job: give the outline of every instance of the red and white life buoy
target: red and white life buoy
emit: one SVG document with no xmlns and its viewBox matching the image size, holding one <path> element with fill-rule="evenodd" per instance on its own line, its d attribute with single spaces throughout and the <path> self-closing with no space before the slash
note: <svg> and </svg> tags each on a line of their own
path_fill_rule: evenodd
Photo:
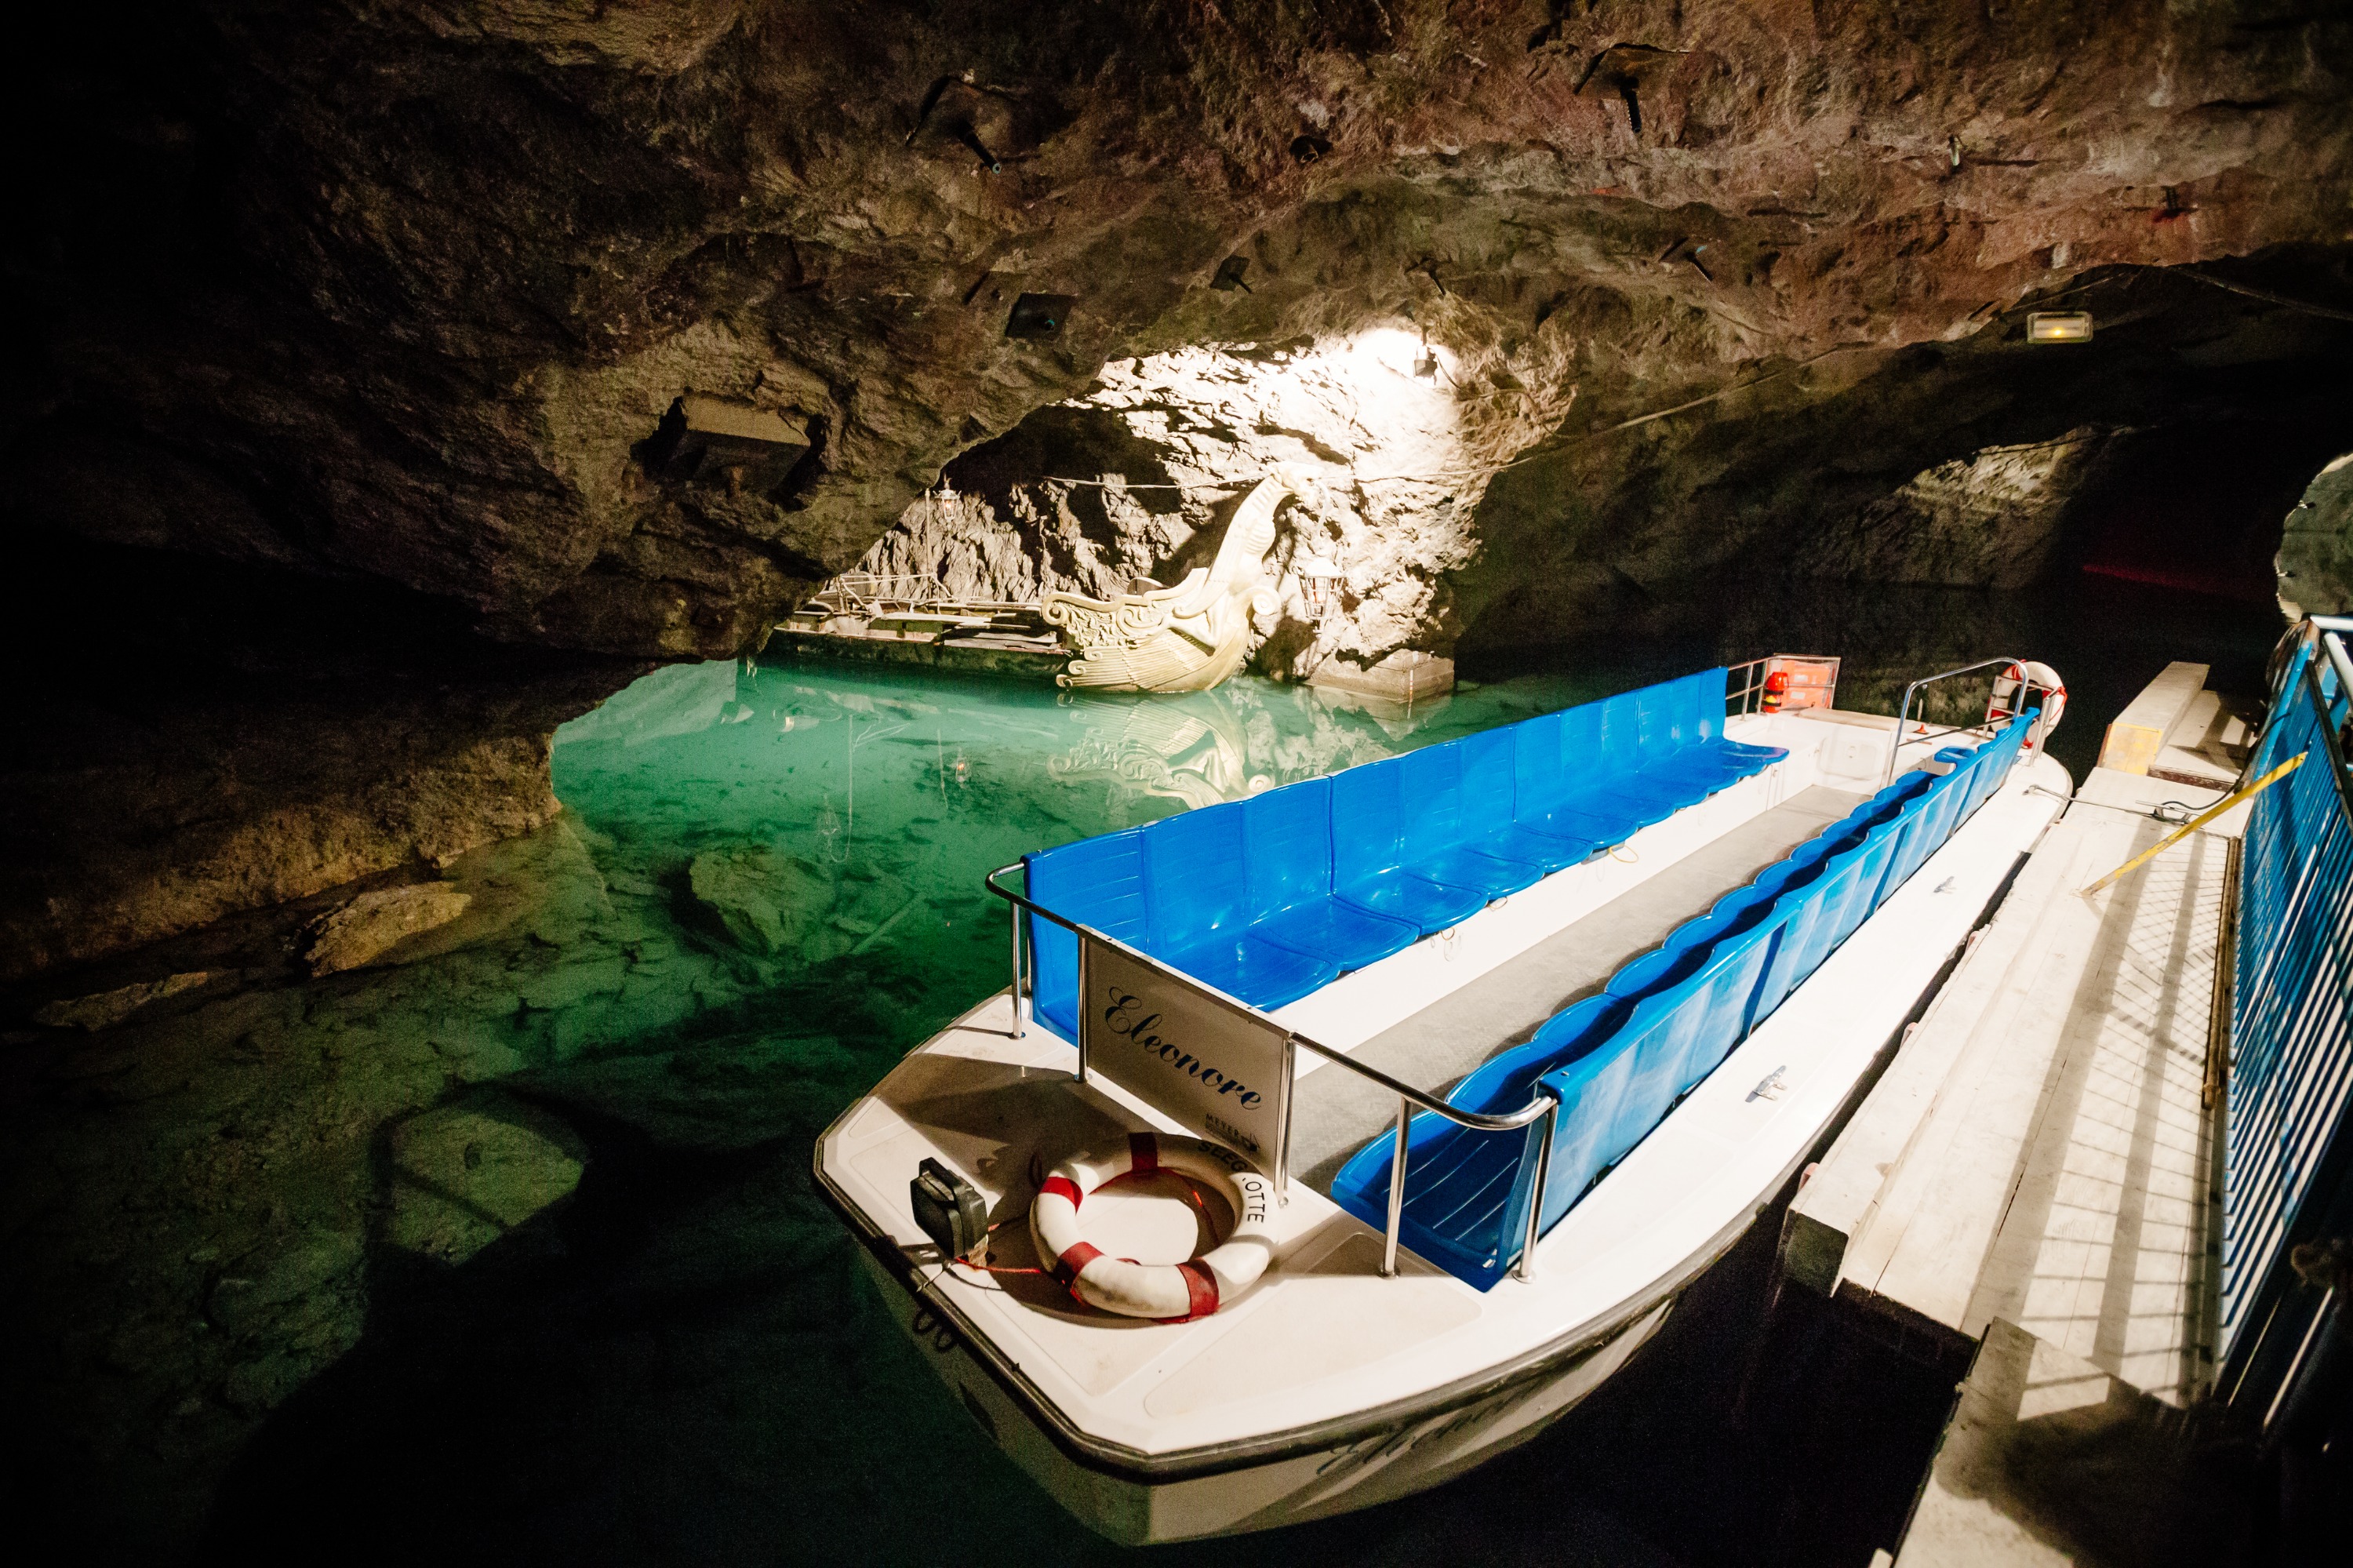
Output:
<svg viewBox="0 0 2353 1568">
<path fill-rule="evenodd" d="M 1033 1237 L 1050 1271 L 1079 1300 L 1113 1313 L 1169 1322 L 1209 1316 L 1257 1281 L 1273 1257 L 1272 1183 L 1229 1152 L 1202 1140 L 1131 1133 L 1127 1147 L 1109 1154 L 1082 1153 L 1065 1160 L 1045 1177 L 1029 1212 Z M 1111 1256 L 1083 1239 L 1079 1213 L 1085 1197 L 1107 1181 L 1162 1168 L 1214 1186 L 1225 1195 L 1234 1216 L 1234 1228 L 1216 1248 L 1183 1264 L 1148 1265 Z"/>
<path fill-rule="evenodd" d="M 2067 693 L 2060 675 L 2047 663 L 2031 661 L 2007 666 L 1994 683 L 1988 715 L 1989 720 L 2010 716 L 2021 708 L 2028 694 L 2021 692 L 2021 685 L 2040 693 L 2041 705 L 2037 725 L 2025 744 L 2031 747 L 2042 745 L 2058 726 L 2066 707 Z"/>
</svg>

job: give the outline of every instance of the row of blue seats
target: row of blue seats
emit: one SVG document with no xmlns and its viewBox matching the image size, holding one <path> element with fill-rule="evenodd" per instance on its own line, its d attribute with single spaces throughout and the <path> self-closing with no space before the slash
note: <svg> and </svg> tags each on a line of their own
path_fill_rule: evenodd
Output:
<svg viewBox="0 0 2353 1568">
<path fill-rule="evenodd" d="M 1027 856 L 1028 895 L 1065 918 L 1098 929 L 1262 1011 L 1281 1007 L 1596 853 L 1778 761 L 1787 752 L 1725 739 L 1725 672 L 1720 668 L 1157 821 Z M 1055 1033 L 1075 1039 L 1077 942 L 1062 927 L 1033 920 L 1035 1016 Z"/>
<path fill-rule="evenodd" d="M 1523 1106 L 1540 1084 L 1560 1098 L 1541 1222 L 1548 1229 L 1799 985 L 2001 784 L 2029 727 L 2019 722 L 1980 747 L 1945 748 L 1928 768 L 1909 773 L 1672 934 L 1660 948 L 1623 965 L 1603 991 L 1553 1016 L 1528 1043 L 1495 1057 L 1457 1085 L 1448 1102 L 1465 1110 L 1495 1114 Z M 1478 1133 L 1425 1111 L 1409 1128 L 1403 1241 L 1415 1251 L 1482 1289 L 1506 1273 L 1525 1231 L 1539 1123 L 1525 1133 Z M 1386 1226 L 1393 1141 L 1385 1136 L 1357 1151 L 1335 1181 L 1335 1199 L 1372 1225 Z"/>
</svg>

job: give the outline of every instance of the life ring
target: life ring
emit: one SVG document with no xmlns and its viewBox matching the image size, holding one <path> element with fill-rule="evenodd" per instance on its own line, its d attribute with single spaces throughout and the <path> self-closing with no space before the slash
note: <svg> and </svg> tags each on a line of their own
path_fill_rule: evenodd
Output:
<svg viewBox="0 0 2353 1568">
<path fill-rule="evenodd" d="M 1273 1257 L 1272 1183 L 1233 1154 L 1200 1139 L 1132 1133 L 1125 1148 L 1109 1154 L 1082 1153 L 1063 1161 L 1043 1179 L 1029 1214 L 1034 1241 L 1050 1271 L 1080 1301 L 1119 1315 L 1177 1323 L 1208 1316 L 1257 1281 Z M 1216 1186 L 1225 1193 L 1235 1218 L 1232 1232 L 1210 1252 L 1181 1264 L 1148 1265 L 1111 1256 L 1083 1239 L 1078 1213 L 1084 1198 L 1107 1181 L 1162 1168 Z"/>
<path fill-rule="evenodd" d="M 2024 744 L 2030 747 L 2042 745 L 2057 727 L 2066 708 L 2067 692 L 2058 673 L 2046 663 L 2030 661 L 2007 666 L 1994 683 L 1988 715 L 1988 720 L 2013 716 L 2022 700 L 2021 686 L 2030 686 L 2042 692 L 2037 724 Z"/>
</svg>

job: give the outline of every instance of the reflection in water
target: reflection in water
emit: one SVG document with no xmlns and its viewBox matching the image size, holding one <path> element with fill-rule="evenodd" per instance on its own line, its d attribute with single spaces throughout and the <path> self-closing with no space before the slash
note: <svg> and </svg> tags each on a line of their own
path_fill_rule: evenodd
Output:
<svg viewBox="0 0 2353 1568">
<path fill-rule="evenodd" d="M 1325 773 L 1579 699 L 1578 684 L 1553 674 L 1484 687 L 1411 709 L 1244 678 L 1208 693 L 1131 698 L 820 664 L 703 664 L 662 670 L 557 734 L 554 785 L 610 875 L 672 885 L 702 962 L 764 982 L 851 956 L 890 965 L 910 1031 L 928 1032 L 1002 981 L 1002 909 L 981 892 L 981 875 L 1029 852 Z"/>
<path fill-rule="evenodd" d="M 920 984 L 946 1016 L 997 982 L 1002 915 L 980 892 L 982 875 L 1026 853 L 1379 758 L 1437 739 L 1561 705 L 1586 694 L 1566 677 L 1529 678 L 1473 690 L 1411 709 L 1245 678 L 1199 694 L 1125 697 L 814 664 L 711 664 L 662 671 L 558 734 L 554 763 L 558 792 L 579 823 L 599 835 L 599 859 L 651 879 L 681 879 L 689 917 L 726 945 L 730 962 L 751 962 L 770 977 L 841 957 L 891 950 L 920 960 Z"/>
</svg>

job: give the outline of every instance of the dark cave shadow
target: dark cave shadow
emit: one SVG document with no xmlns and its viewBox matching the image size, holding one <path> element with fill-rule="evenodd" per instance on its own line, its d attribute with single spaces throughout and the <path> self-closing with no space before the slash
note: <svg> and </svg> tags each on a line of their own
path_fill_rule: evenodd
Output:
<svg viewBox="0 0 2353 1568">
<path fill-rule="evenodd" d="M 192 1556 L 206 1564 L 337 1559 L 369 1563 L 496 1557 L 512 1563 L 807 1562 L 1306 1564 L 1474 1561 L 1497 1563 L 1860 1563 L 1898 1527 L 1941 1421 L 1949 1378 L 1913 1375 L 1919 1398 L 1887 1399 L 1888 1372 L 1800 1313 L 1765 1318 L 1778 1206 L 1699 1282 L 1652 1343 L 1553 1431 L 1441 1488 L 1362 1512 L 1250 1536 L 1133 1552 L 1092 1538 L 994 1450 L 893 1324 L 809 1179 L 804 1127 L 759 1148 L 721 1155 L 662 1149 L 632 1128 L 567 1110 L 591 1151 L 575 1196 L 453 1270 L 380 1250 L 370 1265 L 371 1311 L 361 1344 L 269 1416 L 227 1475 Z M 1741 1418 L 1740 1383 L 1750 1365 L 1762 1366 Z"/>
<path fill-rule="evenodd" d="M 588 1150 L 575 1192 L 454 1267 L 380 1243 L 372 1248 L 367 1269 L 368 1315 L 360 1343 L 265 1419 L 220 1486 L 192 1556 L 196 1563 L 314 1560 L 330 1540 L 339 1560 L 391 1563 L 479 1552 L 540 1560 L 532 1542 L 548 1532 L 534 1506 L 570 1449 L 565 1412 L 612 1370 L 613 1349 L 661 1322 L 720 1321 L 793 1293 L 793 1270 L 783 1257 L 751 1257 L 736 1267 L 669 1278 L 645 1277 L 662 1234 L 683 1216 L 795 1160 L 783 1138 L 748 1149 L 716 1153 L 662 1148 L 639 1129 L 565 1102 L 559 1108 Z M 388 1128 L 378 1138 L 375 1162 L 380 1192 L 393 1181 Z M 596 1561 L 583 1543 L 554 1555 Z"/>
</svg>

